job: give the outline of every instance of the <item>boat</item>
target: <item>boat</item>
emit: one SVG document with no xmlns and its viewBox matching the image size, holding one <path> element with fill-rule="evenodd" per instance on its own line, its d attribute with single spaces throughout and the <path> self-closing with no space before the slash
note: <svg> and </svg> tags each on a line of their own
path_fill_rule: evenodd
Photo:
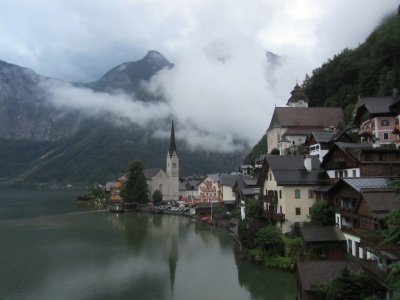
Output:
<svg viewBox="0 0 400 300">
<path fill-rule="evenodd" d="M 125 209 L 123 207 L 121 203 L 113 203 L 109 205 L 109 211 L 112 212 L 117 213 L 121 213 L 125 212 Z"/>
</svg>

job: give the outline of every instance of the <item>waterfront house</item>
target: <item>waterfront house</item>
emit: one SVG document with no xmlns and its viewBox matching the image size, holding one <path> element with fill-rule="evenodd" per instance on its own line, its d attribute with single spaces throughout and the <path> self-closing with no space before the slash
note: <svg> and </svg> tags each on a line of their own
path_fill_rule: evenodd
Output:
<svg viewBox="0 0 400 300">
<path fill-rule="evenodd" d="M 393 145 L 380 145 L 347 143 L 339 142 L 335 142 L 329 151 L 324 157 L 320 167 L 326 170 L 330 178 L 334 179 L 350 177 L 379 176 L 387 176 L 400 175 L 400 151 Z"/>
<path fill-rule="evenodd" d="M 219 188 L 219 176 L 216 174 L 212 174 L 207 176 L 200 182 L 198 186 L 199 196 L 198 201 L 201 202 L 208 202 L 221 201 L 221 192 Z"/>
<path fill-rule="evenodd" d="M 344 124 L 344 115 L 341 108 L 329 107 L 308 107 L 308 99 L 303 90 L 297 83 L 287 103 L 288 107 L 275 107 L 275 109 L 269 126 L 267 130 L 267 141 L 269 152 L 274 149 L 278 149 L 281 155 L 286 153 L 292 148 L 298 147 L 304 143 L 307 137 L 311 132 L 320 131 L 332 131 Z"/>
<path fill-rule="evenodd" d="M 203 176 L 192 176 L 185 179 L 181 182 L 180 183 L 180 194 L 179 198 L 182 202 L 183 201 L 194 203 L 199 201 L 199 184 L 203 181 L 205 177 Z"/>
<path fill-rule="evenodd" d="M 296 275 L 297 281 L 297 299 L 306 300 L 315 300 L 320 299 L 316 293 L 316 289 L 317 289 L 329 283 L 340 276 L 342 272 L 346 267 L 349 271 L 353 272 L 361 269 L 357 264 L 353 262 L 343 261 L 320 261 L 312 261 L 298 262 L 297 265 Z"/>
<path fill-rule="evenodd" d="M 337 226 L 322 226 L 318 227 L 312 226 L 305 226 L 301 228 L 301 232 L 304 240 L 305 248 L 305 255 L 308 260 L 344 260 L 346 251 L 346 239 L 344 235 L 341 231 Z"/>
<path fill-rule="evenodd" d="M 316 201 L 315 198 L 314 189 L 320 186 L 328 183 L 328 177 L 325 171 L 320 168 L 320 160 L 315 156 L 303 156 L 299 155 L 281 156 L 269 155 L 265 157 L 262 169 L 258 180 L 258 184 L 261 188 L 261 199 L 263 206 L 263 214 L 265 218 L 278 225 L 284 233 L 291 231 L 293 226 L 298 226 L 302 223 L 308 220 L 310 209 Z"/>
<path fill-rule="evenodd" d="M 122 202 L 123 200 L 120 194 L 122 186 L 127 180 L 127 178 L 126 176 L 122 176 L 113 182 L 110 189 L 110 198 L 111 202 Z"/>
<path fill-rule="evenodd" d="M 400 253 L 400 248 L 395 246 L 382 243 L 383 238 L 379 231 L 383 229 L 384 224 L 383 219 L 391 210 L 400 208 L 400 202 L 395 191 L 387 186 L 393 178 L 383 177 L 366 177 L 364 178 L 342 178 L 334 185 L 328 191 L 336 210 L 335 217 L 337 225 L 342 231 L 347 241 L 347 251 L 352 255 L 358 258 L 368 260 L 379 268 L 385 270 L 389 262 L 397 260 Z"/>
</svg>

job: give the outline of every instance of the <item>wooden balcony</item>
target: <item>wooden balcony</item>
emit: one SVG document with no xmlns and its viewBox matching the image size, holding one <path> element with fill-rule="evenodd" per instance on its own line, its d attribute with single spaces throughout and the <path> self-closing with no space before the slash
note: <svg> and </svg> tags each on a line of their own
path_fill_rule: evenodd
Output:
<svg viewBox="0 0 400 300">
<path fill-rule="evenodd" d="M 361 127 L 363 128 L 360 128 L 359 133 L 359 135 L 371 135 L 373 130 L 372 128 L 365 127 Z"/>
<path fill-rule="evenodd" d="M 283 222 L 285 221 L 285 214 L 279 213 L 272 211 L 265 211 L 264 210 L 263 215 L 266 219 L 271 220 Z"/>
<path fill-rule="evenodd" d="M 265 195 L 262 197 L 262 201 L 267 203 L 277 205 L 278 203 L 278 197 L 275 195 Z"/>
</svg>

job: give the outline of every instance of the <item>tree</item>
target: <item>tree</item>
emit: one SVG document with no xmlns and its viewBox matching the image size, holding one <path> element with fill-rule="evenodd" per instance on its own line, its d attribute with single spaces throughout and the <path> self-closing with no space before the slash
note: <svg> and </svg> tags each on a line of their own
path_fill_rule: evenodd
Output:
<svg viewBox="0 0 400 300">
<path fill-rule="evenodd" d="M 334 208 L 324 201 L 318 201 L 311 207 L 310 214 L 311 224 L 319 226 L 331 226 L 335 225 L 335 212 Z"/>
<path fill-rule="evenodd" d="M 284 255 L 284 243 L 283 239 L 282 234 L 278 227 L 272 225 L 268 225 L 257 232 L 255 239 L 256 244 L 269 256 L 273 256 L 277 255 L 282 256 Z"/>
<path fill-rule="evenodd" d="M 248 199 L 245 204 L 245 217 L 250 220 L 253 219 L 258 219 L 260 216 L 262 212 L 262 208 L 260 203 L 257 199 L 251 198 L 253 199 Z"/>
<path fill-rule="evenodd" d="M 155 190 L 153 193 L 152 197 L 152 201 L 155 206 L 157 206 L 161 204 L 162 202 L 162 198 L 163 198 L 162 194 L 159 190 Z"/>
<path fill-rule="evenodd" d="M 145 177 L 143 172 L 145 168 L 143 164 L 140 161 L 134 160 L 130 162 L 128 167 L 127 180 L 121 192 L 125 202 L 149 203 L 148 194 L 148 188 Z"/>
<path fill-rule="evenodd" d="M 280 153 L 280 152 L 277 148 L 273 148 L 270 153 L 270 155 L 279 155 Z"/>
</svg>

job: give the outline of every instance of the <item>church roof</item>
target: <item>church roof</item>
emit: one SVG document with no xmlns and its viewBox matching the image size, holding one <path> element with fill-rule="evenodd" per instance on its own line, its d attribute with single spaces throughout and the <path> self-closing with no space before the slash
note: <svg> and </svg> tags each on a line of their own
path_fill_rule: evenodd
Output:
<svg viewBox="0 0 400 300">
<path fill-rule="evenodd" d="M 157 175 L 161 170 L 162 172 L 162 169 L 160 168 L 149 168 L 151 169 L 147 169 L 143 171 L 143 173 L 146 179 L 150 179 Z"/>
<path fill-rule="evenodd" d="M 331 126 L 337 127 L 340 123 L 344 123 L 344 116 L 342 108 L 326 107 L 276 107 L 273 114 L 270 125 L 268 129 L 269 130 L 276 127 L 312 127 L 312 131 L 316 131 L 317 128 L 327 128 Z"/>
<path fill-rule="evenodd" d="M 174 152 L 177 154 L 176 146 L 175 135 L 174 126 L 174 122 L 172 118 L 171 125 L 171 129 L 170 142 L 168 154 L 171 156 L 172 156 Z"/>
</svg>

